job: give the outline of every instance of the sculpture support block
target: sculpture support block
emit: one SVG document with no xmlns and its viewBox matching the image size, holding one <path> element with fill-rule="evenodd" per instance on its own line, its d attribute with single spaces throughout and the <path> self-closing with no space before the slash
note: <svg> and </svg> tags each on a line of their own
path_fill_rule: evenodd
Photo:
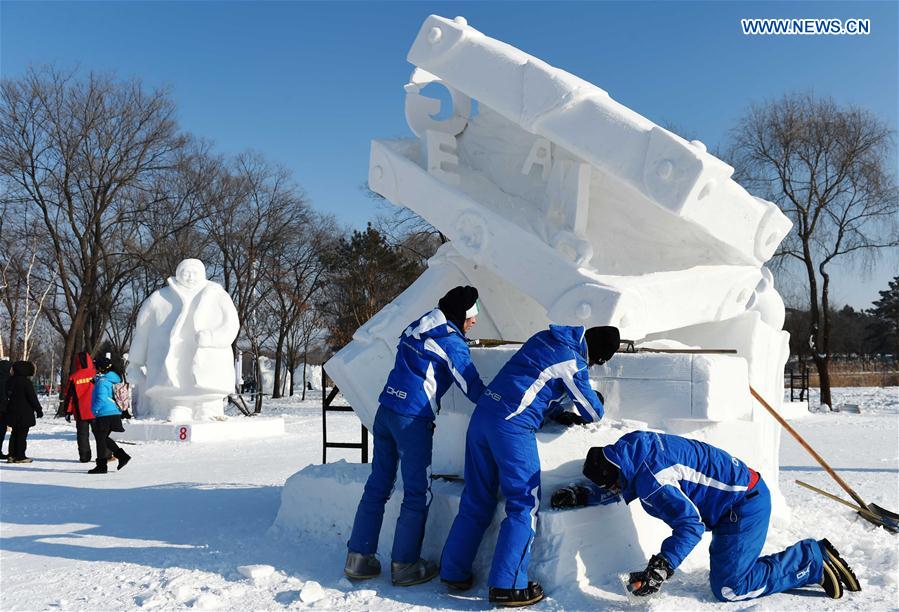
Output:
<svg viewBox="0 0 899 612">
<path fill-rule="evenodd" d="M 125 425 L 125 432 L 117 436 L 123 440 L 145 442 L 203 443 L 276 437 L 286 434 L 284 420 L 280 417 L 256 417 L 247 419 L 207 422 L 183 422 L 177 423 L 149 420 L 133 420 Z"/>
</svg>

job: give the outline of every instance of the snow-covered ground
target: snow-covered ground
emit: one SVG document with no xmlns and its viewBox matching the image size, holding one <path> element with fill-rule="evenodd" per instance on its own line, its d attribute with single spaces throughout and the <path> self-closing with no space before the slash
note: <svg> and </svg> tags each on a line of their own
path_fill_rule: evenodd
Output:
<svg viewBox="0 0 899 612">
<path fill-rule="evenodd" d="M 484 592 L 462 597 L 448 595 L 439 581 L 406 589 L 392 587 L 387 576 L 354 586 L 342 577 L 343 549 L 270 536 L 268 530 L 278 510 L 282 483 L 301 467 L 321 461 L 320 397 L 305 401 L 269 401 L 265 413 L 285 415 L 288 434 L 278 439 L 184 445 L 173 443 L 146 443 L 126 446 L 134 458 L 125 471 L 93 476 L 77 460 L 73 426 L 62 420 L 43 418 L 29 436 L 28 455 L 36 459 L 32 465 L 0 465 L 0 609 L 5 610 L 107 610 L 193 607 L 238 610 L 307 607 L 332 610 L 395 610 L 417 608 L 488 609 Z M 766 551 L 775 551 L 803 537 L 829 537 L 858 572 L 864 590 L 835 602 L 825 599 L 819 589 L 802 590 L 742 604 L 765 609 L 894 609 L 899 607 L 899 540 L 855 517 L 849 509 L 793 484 L 798 478 L 847 497 L 786 433 L 783 438 L 781 484 L 795 515 L 790 525 L 770 531 Z M 835 403 L 859 405 L 861 413 L 815 413 L 795 423 L 798 428 L 864 498 L 891 509 L 899 507 L 899 388 L 835 389 Z M 676 573 L 660 594 L 644 604 L 653 608 L 678 610 L 720 607 L 707 588 L 707 571 Z M 574 588 L 552 593 L 537 609 L 627 608 L 631 604 L 612 589 L 612 579 L 590 596 Z M 329 415 L 329 437 L 358 441 L 360 424 L 353 414 Z M 254 582 L 237 572 L 238 565 L 271 564 L 276 572 Z M 329 451 L 329 460 L 359 460 L 359 451 Z"/>
</svg>

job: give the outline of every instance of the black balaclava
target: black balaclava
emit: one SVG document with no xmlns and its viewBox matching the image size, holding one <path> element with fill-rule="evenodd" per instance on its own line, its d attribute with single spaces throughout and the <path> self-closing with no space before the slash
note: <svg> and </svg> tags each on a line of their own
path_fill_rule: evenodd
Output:
<svg viewBox="0 0 899 612">
<path fill-rule="evenodd" d="M 583 469 L 583 474 L 594 483 L 607 488 L 610 488 L 618 483 L 619 473 L 619 469 L 607 459 L 602 451 L 604 447 L 592 447 L 588 452 Z"/>
<path fill-rule="evenodd" d="M 471 286 L 457 286 L 445 294 L 438 302 L 438 307 L 443 313 L 447 320 L 453 323 L 458 329 L 464 333 L 463 324 L 466 319 L 466 312 L 474 306 L 478 298 L 478 293 L 477 289 Z"/>
<path fill-rule="evenodd" d="M 585 333 L 585 338 L 588 348 L 589 364 L 601 364 L 607 362 L 618 350 L 620 343 L 620 334 L 617 327 L 609 326 L 601 326 L 588 328 Z"/>
</svg>

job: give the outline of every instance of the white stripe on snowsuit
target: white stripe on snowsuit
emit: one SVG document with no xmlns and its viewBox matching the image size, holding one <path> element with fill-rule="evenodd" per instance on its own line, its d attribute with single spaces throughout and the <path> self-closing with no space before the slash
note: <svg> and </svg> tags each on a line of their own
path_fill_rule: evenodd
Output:
<svg viewBox="0 0 899 612">
<path fill-rule="evenodd" d="M 728 485 L 712 478 L 688 466 L 680 464 L 674 464 L 659 471 L 654 474 L 657 481 L 661 484 L 670 484 L 680 489 L 679 481 L 682 480 L 725 491 L 734 492 L 746 491 L 749 487 L 742 485 Z"/>
<path fill-rule="evenodd" d="M 432 339 L 428 338 L 424 342 L 424 348 L 434 353 L 443 359 L 446 363 L 449 369 L 463 393 L 467 394 L 467 384 L 464 378 L 456 369 L 454 364 L 447 354 L 439 344 Z"/>
<path fill-rule="evenodd" d="M 517 409 L 505 418 L 509 420 L 525 411 L 533 402 L 546 383 L 555 378 L 562 380 L 579 406 L 583 408 L 585 412 L 591 416 L 593 421 L 598 421 L 600 418 L 574 382 L 574 376 L 579 370 L 576 359 L 554 364 L 544 369 L 525 392 Z"/>
</svg>

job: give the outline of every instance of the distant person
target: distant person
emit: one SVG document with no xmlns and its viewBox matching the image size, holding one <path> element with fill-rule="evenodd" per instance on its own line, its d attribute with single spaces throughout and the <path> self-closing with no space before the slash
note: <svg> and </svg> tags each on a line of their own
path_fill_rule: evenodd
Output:
<svg viewBox="0 0 899 612">
<path fill-rule="evenodd" d="M 114 386 L 122 381 L 121 377 L 112 369 L 112 361 L 104 356 L 94 361 L 98 373 L 95 377 L 91 403 L 91 408 L 94 418 L 91 424 L 91 428 L 95 438 L 97 455 L 95 467 L 87 472 L 91 474 L 100 474 L 108 472 L 108 460 L 113 455 L 118 461 L 118 470 L 123 469 L 132 458 L 110 437 L 112 432 L 125 432 L 122 422 L 122 413 L 115 401 Z"/>
<path fill-rule="evenodd" d="M 490 602 L 500 606 L 517 607 L 534 604 L 546 597 L 540 584 L 528 580 L 528 563 L 536 530 L 540 499 L 540 464 L 535 433 L 549 417 L 568 425 L 597 421 L 604 415 L 603 399 L 590 385 L 589 366 L 606 362 L 616 353 L 620 343 L 619 330 L 614 327 L 592 327 L 550 325 L 549 329 L 534 334 L 502 368 L 481 396 L 470 419 L 466 440 L 463 489 L 458 512 L 447 538 L 441 561 L 441 579 L 453 590 L 467 590 L 474 584 L 472 565 L 484 534 L 494 515 L 499 490 L 505 498 L 506 517 L 501 524 L 488 581 Z M 566 398 L 575 405 L 577 413 L 560 410 Z"/>
<path fill-rule="evenodd" d="M 6 415 L 6 422 L 12 429 L 8 458 L 8 463 L 31 463 L 33 459 L 26 457 L 27 437 L 30 428 L 36 425 L 35 417 L 42 418 L 43 412 L 31 379 L 35 372 L 35 366 L 29 361 L 17 361 L 12 366 L 12 376 L 6 384 L 8 401 Z"/>
<path fill-rule="evenodd" d="M 409 586 L 429 581 L 438 574 L 435 562 L 419 558 L 430 502 L 429 469 L 431 462 L 434 423 L 442 397 L 454 382 L 473 403 L 478 400 L 484 387 L 471 358 L 465 335 L 478 322 L 477 290 L 470 286 L 457 286 L 442 297 L 435 309 L 427 313 L 406 328 L 399 339 L 395 361 L 379 399 L 380 404 L 373 424 L 374 452 L 371 471 L 355 516 L 344 572 L 350 579 L 367 579 L 379 575 L 381 568 L 376 555 L 385 506 L 393 490 L 398 467 L 402 474 L 404 497 L 395 531 L 391 557 L 391 578 L 394 585 Z"/>
<path fill-rule="evenodd" d="M 80 462 L 87 463 L 91 462 L 90 427 L 94 417 L 91 407 L 94 381 L 97 371 L 90 354 L 86 352 L 79 352 L 73 358 L 72 373 L 69 377 L 64 397 L 66 420 L 70 423 L 73 415 L 75 419 L 77 444 Z"/>
<path fill-rule="evenodd" d="M 6 436 L 7 430 L 6 418 L 7 402 L 7 393 L 6 386 L 10 376 L 12 363 L 8 360 L 0 360 L 0 459 L 7 460 L 9 455 L 2 452 L 2 446 Z"/>
<path fill-rule="evenodd" d="M 584 466 L 584 475 L 597 484 L 621 493 L 627 504 L 638 498 L 648 514 L 667 523 L 673 530 L 643 571 L 630 574 L 629 590 L 635 595 L 644 596 L 656 593 L 698 543 L 705 531 L 711 531 L 709 579 L 713 595 L 722 602 L 744 601 L 808 585 L 820 585 L 831 599 L 841 598 L 844 586 L 848 591 L 860 591 L 861 587 L 853 571 L 828 540 L 804 539 L 781 552 L 759 557 L 766 539 L 771 510 L 770 493 L 764 481 L 757 472 L 726 452 L 708 444 L 679 436 L 636 430 L 625 435 L 612 445 L 590 448 Z"/>
</svg>

